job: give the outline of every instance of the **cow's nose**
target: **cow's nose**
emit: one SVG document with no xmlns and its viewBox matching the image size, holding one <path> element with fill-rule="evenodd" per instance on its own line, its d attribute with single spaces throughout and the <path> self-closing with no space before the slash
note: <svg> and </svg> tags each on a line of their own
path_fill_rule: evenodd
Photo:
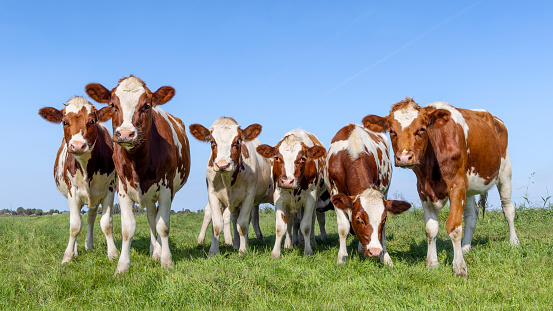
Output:
<svg viewBox="0 0 553 311">
<path fill-rule="evenodd" d="M 294 180 L 293 178 L 281 177 L 279 180 L 279 182 L 280 186 L 286 188 L 290 188 L 294 186 Z"/>
<path fill-rule="evenodd" d="M 219 171 L 225 172 L 229 170 L 231 165 L 230 164 L 229 162 L 224 161 L 220 161 L 215 164 L 215 167 L 218 172 Z"/>
<path fill-rule="evenodd" d="M 374 248 L 370 248 L 369 250 L 369 254 L 371 257 L 375 257 L 380 256 L 380 255 L 382 251 L 382 249 Z"/>
<path fill-rule="evenodd" d="M 86 149 L 86 144 L 83 142 L 71 142 L 70 147 L 71 152 L 78 153 L 83 153 Z"/>
<path fill-rule="evenodd" d="M 396 161 L 401 164 L 409 164 L 414 162 L 414 153 L 411 151 L 407 152 L 404 152 L 399 155 L 396 156 Z"/>
<path fill-rule="evenodd" d="M 136 136 L 136 132 L 134 130 L 130 130 L 122 129 L 116 131 L 116 137 L 120 140 L 131 140 Z"/>
</svg>

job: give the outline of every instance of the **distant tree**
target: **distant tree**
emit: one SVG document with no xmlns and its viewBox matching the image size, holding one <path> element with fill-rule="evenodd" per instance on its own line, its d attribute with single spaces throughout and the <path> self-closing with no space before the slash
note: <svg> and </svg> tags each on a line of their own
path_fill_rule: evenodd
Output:
<svg viewBox="0 0 553 311">
<path fill-rule="evenodd" d="M 120 214 L 121 211 L 119 203 L 115 203 L 113 207 L 113 214 Z"/>
<path fill-rule="evenodd" d="M 24 213 L 26 216 L 29 216 L 33 214 L 32 211 L 32 209 L 26 209 Z"/>
<path fill-rule="evenodd" d="M 51 215 L 55 212 L 54 209 L 49 209 L 51 210 L 47 213 Z"/>
<path fill-rule="evenodd" d="M 43 215 L 43 213 L 42 209 L 36 209 L 35 214 L 35 215 L 39 216 Z"/>
<path fill-rule="evenodd" d="M 177 213 L 175 211 L 171 209 L 170 211 L 170 215 L 173 215 Z"/>
<path fill-rule="evenodd" d="M 16 215 L 24 215 L 25 209 L 22 207 L 18 207 L 16 211 Z"/>
</svg>

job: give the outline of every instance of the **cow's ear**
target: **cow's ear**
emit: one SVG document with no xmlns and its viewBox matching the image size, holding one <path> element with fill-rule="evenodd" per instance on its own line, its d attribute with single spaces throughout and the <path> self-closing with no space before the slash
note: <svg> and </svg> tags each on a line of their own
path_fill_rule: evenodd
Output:
<svg viewBox="0 0 553 311">
<path fill-rule="evenodd" d="M 91 83 L 87 85 L 86 84 L 85 90 L 86 92 L 91 98 L 100 103 L 109 103 L 111 100 L 111 92 L 104 87 L 103 85 L 95 83 Z"/>
<path fill-rule="evenodd" d="M 112 118 L 112 108 L 108 106 L 102 108 L 96 112 L 97 116 L 99 122 L 105 122 Z"/>
<path fill-rule="evenodd" d="M 350 197 L 342 193 L 338 193 L 338 194 L 332 196 L 331 199 L 332 204 L 337 208 L 342 210 L 351 209 L 353 201 Z"/>
<path fill-rule="evenodd" d="M 175 90 L 173 87 L 167 86 L 162 86 L 154 93 L 153 94 L 153 100 L 155 105 L 162 105 L 171 100 L 175 94 Z"/>
<path fill-rule="evenodd" d="M 256 149 L 257 153 L 266 158 L 271 158 L 275 156 L 276 156 L 276 148 L 273 147 L 265 144 L 261 144 L 263 145 L 259 145 Z"/>
<path fill-rule="evenodd" d="M 427 126 L 439 127 L 445 124 L 451 118 L 451 114 L 448 110 L 442 109 L 438 109 L 431 111 L 427 111 L 426 116 L 427 122 Z"/>
<path fill-rule="evenodd" d="M 308 158 L 317 159 L 326 155 L 326 151 L 324 147 L 315 145 L 317 146 L 310 147 L 307 151 L 307 156 Z"/>
<path fill-rule="evenodd" d="M 386 210 L 390 213 L 394 215 L 400 214 L 406 211 L 410 208 L 411 208 L 411 204 L 407 202 L 399 200 L 385 200 L 385 202 Z"/>
<path fill-rule="evenodd" d="M 53 123 L 59 123 L 62 121 L 63 115 L 62 111 L 56 109 L 52 107 L 45 107 L 39 110 L 39 115 L 40 115 L 46 120 Z"/>
<path fill-rule="evenodd" d="M 374 115 L 368 115 L 362 119 L 362 123 L 364 127 L 374 132 L 382 133 L 387 131 L 389 126 L 388 119 L 388 117 L 382 117 Z"/>
<path fill-rule="evenodd" d="M 190 134 L 191 132 L 192 136 L 201 141 L 208 142 L 211 140 L 211 134 L 209 130 L 203 126 L 199 124 L 193 124 L 189 126 Z"/>
<path fill-rule="evenodd" d="M 261 132 L 262 128 L 262 126 L 258 124 L 252 124 L 246 128 L 241 132 L 241 136 L 243 140 L 248 141 L 255 139 Z"/>
</svg>

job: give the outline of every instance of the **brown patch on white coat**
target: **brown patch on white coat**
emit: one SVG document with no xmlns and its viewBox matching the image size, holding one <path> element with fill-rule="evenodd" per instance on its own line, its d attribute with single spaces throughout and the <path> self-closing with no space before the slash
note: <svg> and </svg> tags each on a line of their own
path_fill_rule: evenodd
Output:
<svg viewBox="0 0 553 311">
<path fill-rule="evenodd" d="M 272 159 L 271 163 L 272 169 L 272 180 L 275 185 L 274 198 L 276 214 L 276 235 L 275 244 L 271 256 L 276 258 L 280 257 L 281 239 L 286 233 L 285 248 L 291 247 L 291 232 L 294 221 L 292 215 L 298 213 L 302 207 L 305 212 L 300 225 L 300 229 L 304 237 L 304 253 L 311 256 L 313 252 L 311 245 L 314 241 L 313 231 L 315 209 L 319 197 L 324 190 L 323 173 L 325 163 L 324 156 L 326 152 L 324 147 L 315 136 L 302 130 L 297 129 L 286 133 L 283 138 L 275 147 L 264 145 L 257 147 L 257 152 L 266 158 Z"/>
<path fill-rule="evenodd" d="M 136 77 L 131 76 L 120 80 L 117 86 L 110 91 L 100 84 L 91 83 L 86 86 L 86 93 L 98 102 L 108 104 L 112 110 L 113 139 L 116 143 L 113 156 L 118 177 L 118 198 L 121 206 L 122 228 L 122 250 L 117 269 L 116 274 L 128 271 L 130 264 L 130 244 L 136 229 L 136 222 L 133 211 L 135 202 L 147 210 L 151 240 L 150 251 L 154 260 L 160 260 L 163 267 L 172 267 L 172 258 L 168 241 L 170 222 L 169 216 L 172 201 L 176 192 L 185 184 L 190 171 L 190 158 L 189 145 L 183 121 L 162 110 L 160 106 L 171 100 L 175 93 L 174 87 L 166 86 L 161 87 L 155 92 L 151 92 L 143 81 Z"/>
<path fill-rule="evenodd" d="M 270 162 L 255 152 L 256 147 L 261 144 L 257 137 L 261 132 L 262 126 L 254 123 L 243 130 L 234 119 L 222 117 L 216 120 L 209 130 L 200 124 L 190 124 L 190 133 L 197 139 L 204 142 L 210 142 L 212 150 L 208 163 L 206 173 L 209 206 L 213 223 L 213 236 L 209 254 L 214 255 L 219 252 L 219 236 L 224 223 L 223 215 L 228 208 L 230 212 L 234 231 L 234 249 L 238 248 L 240 252 L 246 252 L 248 244 L 248 230 L 251 216 L 258 240 L 262 241 L 263 237 L 259 228 L 259 204 L 272 202 L 273 189 L 270 177 Z"/>
<path fill-rule="evenodd" d="M 82 220 L 80 212 L 83 205 L 88 205 L 88 228 L 85 246 L 88 251 L 94 248 L 93 231 L 98 205 L 102 205 L 101 227 L 106 237 L 108 258 L 112 259 L 119 255 L 112 237 L 112 209 L 114 197 L 116 176 L 112 158 L 113 148 L 109 133 L 106 127 L 99 123 L 109 120 L 111 113 L 109 107 L 97 111 L 92 104 L 82 97 L 73 97 L 66 103 L 65 108 L 61 110 L 51 107 L 46 107 L 39 110 L 39 114 L 48 121 L 56 124 L 63 123 L 64 133 L 62 143 L 57 153 L 54 168 L 54 177 L 58 189 L 68 200 L 70 212 L 70 235 L 68 245 L 65 251 L 62 264 L 69 262 L 77 255 L 77 237 L 82 227 Z"/>
<path fill-rule="evenodd" d="M 434 267 L 438 265 L 436 246 L 436 238 L 438 231 L 438 212 L 450 199 L 450 210 L 446 225 L 446 229 L 452 240 L 454 251 L 453 268 L 455 275 L 466 275 L 467 271 L 463 253 L 469 250 L 476 223 L 478 211 L 475 202 L 474 195 L 487 192 L 496 183 L 500 193 L 504 214 L 509 226 L 511 244 L 517 245 L 518 241 L 514 226 L 514 207 L 511 200 L 511 166 L 507 150 L 507 129 L 501 120 L 486 111 L 461 109 L 440 102 L 421 107 L 409 98 L 393 105 L 388 117 L 369 115 L 362 120 L 365 127 L 377 132 L 389 131 L 395 155 L 395 165 L 412 169 L 417 177 L 417 187 L 425 213 L 426 232 L 428 241 L 427 266 Z M 465 233 L 461 240 L 463 213 L 465 218 Z"/>
</svg>

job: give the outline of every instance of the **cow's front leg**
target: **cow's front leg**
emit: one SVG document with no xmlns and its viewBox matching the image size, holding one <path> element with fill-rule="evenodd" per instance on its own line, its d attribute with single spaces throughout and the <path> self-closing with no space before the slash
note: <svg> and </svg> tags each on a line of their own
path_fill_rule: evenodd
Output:
<svg viewBox="0 0 553 311">
<path fill-rule="evenodd" d="M 159 203 L 158 212 L 156 218 L 156 228 L 158 236 L 161 241 L 161 253 L 160 260 L 162 266 L 168 268 L 172 268 L 172 256 L 169 245 L 169 241 L 168 237 L 170 232 L 170 215 L 172 199 L 171 190 L 168 188 L 163 188 L 163 186 L 160 190 Z"/>
<path fill-rule="evenodd" d="M 233 245 L 233 237 L 231 231 L 231 213 L 229 208 L 226 208 L 223 212 L 223 227 L 224 241 L 225 245 Z"/>
<path fill-rule="evenodd" d="M 281 247 L 282 237 L 287 233 L 287 217 L 285 213 L 283 205 L 280 199 L 275 199 L 275 213 L 276 219 L 275 224 L 276 228 L 275 233 L 275 243 L 271 255 L 271 257 L 275 258 L 279 258 L 281 253 Z M 288 222 L 291 221 L 289 218 Z"/>
<path fill-rule="evenodd" d="M 350 222 L 346 213 L 340 209 L 336 208 L 335 209 L 337 220 L 339 239 L 339 250 L 338 255 L 337 264 L 341 264 L 348 259 L 347 246 L 346 242 L 347 236 L 350 230 Z"/>
<path fill-rule="evenodd" d="M 387 252 L 385 244 L 386 244 L 386 237 L 385 228 L 385 224 L 383 225 L 382 234 L 382 244 L 383 250 L 380 256 L 380 261 L 385 264 L 391 267 L 393 267 L 393 262 L 388 252 Z"/>
<path fill-rule="evenodd" d="M 136 219 L 134 213 L 134 202 L 124 191 L 118 192 L 118 199 L 120 204 L 121 212 L 121 225 L 122 247 L 120 256 L 115 274 L 125 273 L 129 270 L 130 266 L 130 251 L 131 243 L 135 233 L 136 229 Z M 123 189 L 123 187 L 120 183 L 119 189 Z"/>
<path fill-rule="evenodd" d="M 159 261 L 161 257 L 161 244 L 159 240 L 158 242 L 158 237 L 156 227 L 157 222 L 156 221 L 158 213 L 155 202 L 152 201 L 142 202 L 142 203 L 146 209 L 147 217 L 149 226 L 150 238 L 150 242 L 149 253 L 154 261 Z M 140 207 L 143 208 L 143 206 Z"/>
<path fill-rule="evenodd" d="M 207 228 L 211 222 L 211 210 L 208 203 L 204 208 L 204 216 L 202 224 L 199 235 L 197 241 L 198 244 L 203 244 L 205 239 L 205 235 L 207 230 Z"/>
<path fill-rule="evenodd" d="M 212 221 L 212 239 L 210 248 L 209 253 L 210 256 L 213 256 L 219 253 L 219 241 L 221 230 L 223 227 L 223 217 L 222 210 L 223 206 L 215 194 L 208 192 L 209 204 L 211 209 Z"/>
<path fill-rule="evenodd" d="M 104 234 L 106 238 L 107 250 L 107 254 L 110 261 L 117 257 L 119 253 L 114 243 L 113 235 L 112 214 L 112 210 L 114 198 L 114 192 L 109 192 L 104 199 L 102 205 L 102 214 L 100 222 L 101 227 Z"/>
<path fill-rule="evenodd" d="M 88 210 L 87 217 L 87 236 L 85 240 L 85 247 L 86 251 L 94 249 L 93 233 L 94 229 L 94 225 L 97 214 L 97 210 L 98 206 L 94 205 L 96 206 L 90 205 Z"/>
<path fill-rule="evenodd" d="M 239 252 L 243 253 L 246 252 L 248 245 L 248 232 L 250 220 L 251 215 L 254 204 L 255 193 L 252 192 L 247 194 L 246 198 L 243 201 L 240 207 L 240 211 L 237 223 L 237 230 L 239 234 L 240 239 L 240 243 Z"/>
<path fill-rule="evenodd" d="M 466 190 L 465 182 L 460 178 L 455 180 L 454 186 L 450 190 L 450 210 L 448 218 L 446 222 L 446 229 L 452 241 L 454 254 L 453 263 L 453 271 L 455 275 L 462 276 L 467 276 L 467 268 L 464 259 L 461 246 L 462 232 L 462 218 L 465 206 Z"/>
<path fill-rule="evenodd" d="M 315 191 L 312 191 L 307 198 L 305 204 L 303 217 L 300 226 L 301 233 L 303 234 L 304 240 L 304 255 L 313 255 L 311 235 L 313 229 L 315 209 L 317 199 L 316 199 L 314 195 Z"/>
<path fill-rule="evenodd" d="M 80 202 L 75 193 L 68 196 L 68 201 L 70 212 L 70 232 L 68 245 L 64 253 L 62 261 L 62 265 L 72 260 L 76 256 L 78 255 L 77 248 L 78 245 L 76 239 L 82 228 L 82 218 L 80 212 L 82 206 Z"/>
<path fill-rule="evenodd" d="M 438 262 L 436 245 L 436 241 L 439 229 L 438 210 L 430 200 L 430 199 L 422 202 L 424 213 L 425 228 L 428 246 L 427 250 L 426 265 L 428 267 L 438 267 Z"/>
</svg>

